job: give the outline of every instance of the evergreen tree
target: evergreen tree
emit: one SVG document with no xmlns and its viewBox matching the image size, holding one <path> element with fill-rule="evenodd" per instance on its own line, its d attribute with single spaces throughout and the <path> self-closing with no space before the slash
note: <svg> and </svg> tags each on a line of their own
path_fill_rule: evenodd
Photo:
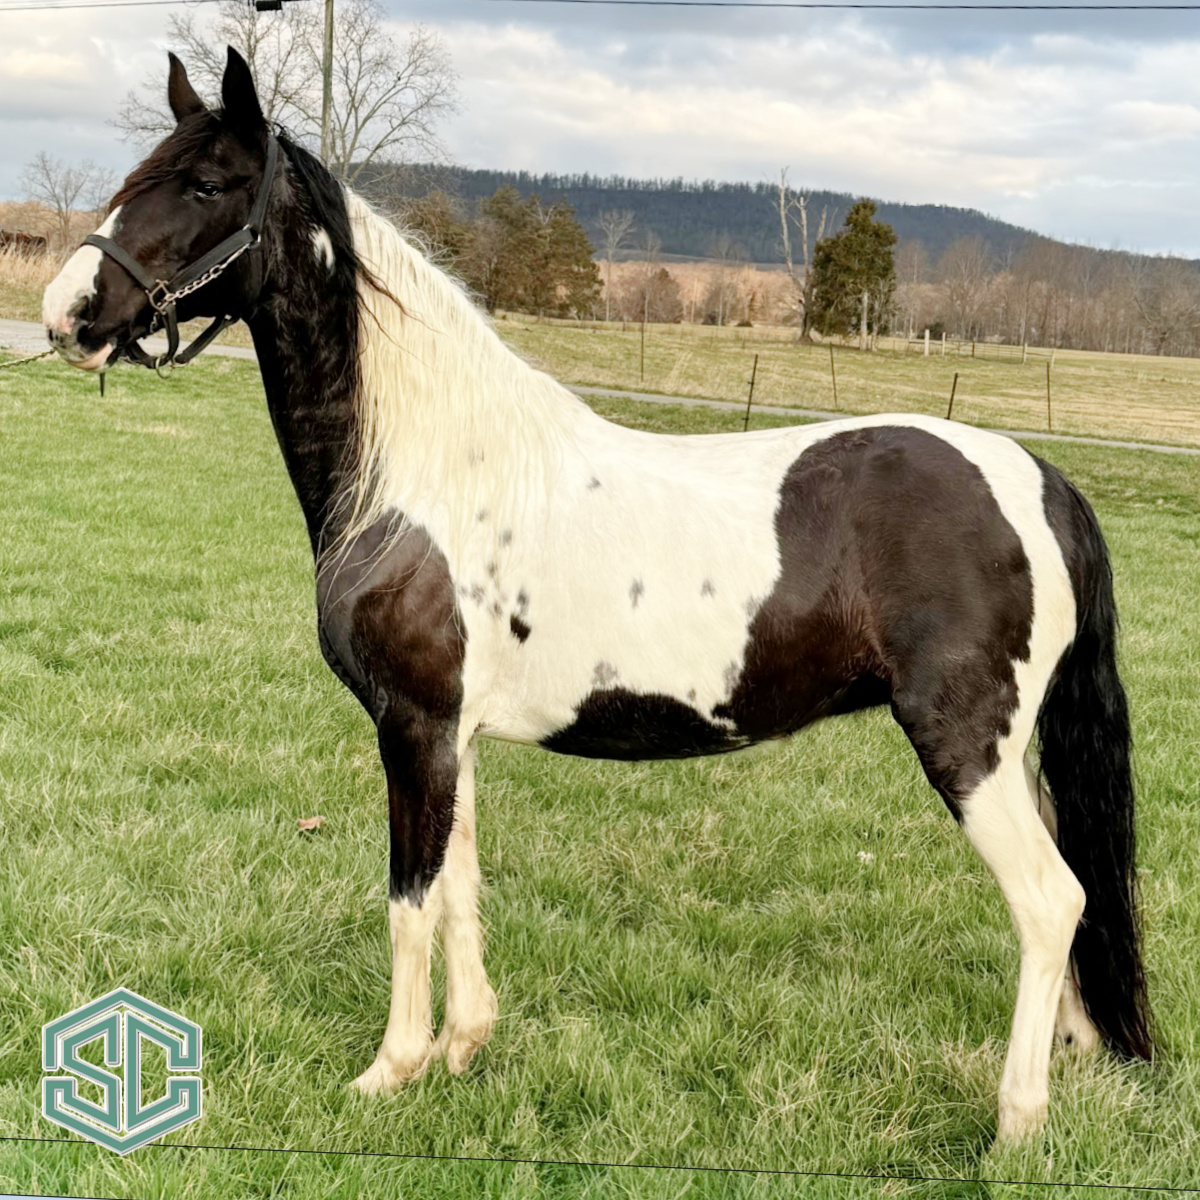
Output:
<svg viewBox="0 0 1200 1200">
<path fill-rule="evenodd" d="M 499 309 L 562 316 L 592 312 L 599 294 L 599 274 L 590 244 L 571 207 L 563 202 L 545 210 L 536 195 L 524 200 L 513 186 L 503 186 L 479 204 L 479 217 L 471 226 L 465 243 L 455 256 L 454 266 L 466 283 L 479 295 L 488 311 Z"/>
<path fill-rule="evenodd" d="M 538 311 L 547 311 L 561 317 L 591 313 L 599 301 L 600 279 L 593 248 L 570 205 L 560 202 L 548 211 L 544 227 L 546 250 L 544 279 L 545 289 L 540 299 L 545 307 Z"/>
<path fill-rule="evenodd" d="M 896 283 L 893 250 L 897 239 L 892 227 L 875 219 L 876 205 L 868 199 L 855 203 L 848 214 L 842 231 L 818 243 L 814 251 L 812 324 L 822 334 L 851 334 L 860 330 L 863 311 L 863 296 L 867 296 L 867 331 L 872 334 L 885 333 Z"/>
<path fill-rule="evenodd" d="M 401 226 L 406 234 L 413 234 L 422 247 L 437 261 L 447 260 L 456 264 L 466 252 L 472 236 L 471 224 L 461 214 L 455 200 L 443 191 L 432 191 L 422 198 L 406 200 L 400 207 L 398 214 Z"/>
</svg>

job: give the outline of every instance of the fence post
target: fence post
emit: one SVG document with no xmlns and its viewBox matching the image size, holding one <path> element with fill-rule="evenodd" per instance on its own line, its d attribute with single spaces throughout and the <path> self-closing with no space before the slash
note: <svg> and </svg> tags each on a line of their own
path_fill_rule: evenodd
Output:
<svg viewBox="0 0 1200 1200">
<path fill-rule="evenodd" d="M 930 353 L 930 332 L 927 327 L 924 332 L 924 356 L 928 357 Z"/>
<path fill-rule="evenodd" d="M 829 345 L 831 373 L 833 391 L 834 409 L 838 410 L 838 402 L 836 382 L 836 373 L 834 361 L 834 349 L 833 344 L 831 341 Z"/>
<path fill-rule="evenodd" d="M 1049 361 L 1046 366 L 1046 384 L 1047 406 L 1047 432 L 1052 431 L 1051 416 L 1051 364 Z"/>
<path fill-rule="evenodd" d="M 756 352 L 752 370 L 752 376 L 749 382 L 749 390 L 744 423 L 744 432 L 748 430 L 748 424 L 751 408 L 752 398 L 756 380 L 757 366 L 759 356 Z"/>
<path fill-rule="evenodd" d="M 951 419 L 958 377 L 958 373 L 956 371 L 954 374 L 947 413 L 947 420 Z"/>
<path fill-rule="evenodd" d="M 1022 346 L 1022 365 L 1025 365 L 1027 361 L 1027 346 L 1023 341 Z"/>
<path fill-rule="evenodd" d="M 944 358 L 946 351 L 946 335 L 944 331 L 941 338 L 941 353 Z"/>
</svg>

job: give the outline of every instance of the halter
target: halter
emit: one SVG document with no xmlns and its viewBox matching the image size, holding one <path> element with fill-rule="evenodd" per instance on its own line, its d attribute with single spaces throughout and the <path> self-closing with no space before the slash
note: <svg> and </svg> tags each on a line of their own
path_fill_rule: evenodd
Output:
<svg viewBox="0 0 1200 1200">
<path fill-rule="evenodd" d="M 111 239 L 97 234 L 87 236 L 83 243 L 98 248 L 126 271 L 145 292 L 154 314 L 148 334 L 165 327 L 169 346 L 165 354 L 153 358 L 135 339 L 114 352 L 105 366 L 110 366 L 123 357 L 134 363 L 157 370 L 171 364 L 185 365 L 208 346 L 220 332 L 240 318 L 242 314 L 229 314 L 218 317 L 183 351 L 179 352 L 179 335 L 176 308 L 176 302 L 199 290 L 218 277 L 245 253 L 251 250 L 252 288 L 256 302 L 262 286 L 261 230 L 274 179 L 278 169 L 279 147 L 276 137 L 269 135 L 262 181 L 246 225 L 225 239 L 195 262 L 184 267 L 170 280 L 155 279 L 139 262 Z"/>
</svg>

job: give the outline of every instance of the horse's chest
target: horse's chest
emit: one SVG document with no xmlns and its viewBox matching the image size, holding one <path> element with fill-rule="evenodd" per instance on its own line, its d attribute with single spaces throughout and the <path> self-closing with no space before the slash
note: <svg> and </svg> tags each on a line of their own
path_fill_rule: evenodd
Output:
<svg viewBox="0 0 1200 1200">
<path fill-rule="evenodd" d="M 410 526 L 397 534 L 394 523 L 380 522 L 333 556 L 318 574 L 318 608 L 321 648 L 330 666 L 378 722 L 387 711 L 402 707 L 442 719 L 455 718 L 462 704 L 465 637 L 455 603 L 454 587 L 445 558 L 423 529 Z"/>
</svg>

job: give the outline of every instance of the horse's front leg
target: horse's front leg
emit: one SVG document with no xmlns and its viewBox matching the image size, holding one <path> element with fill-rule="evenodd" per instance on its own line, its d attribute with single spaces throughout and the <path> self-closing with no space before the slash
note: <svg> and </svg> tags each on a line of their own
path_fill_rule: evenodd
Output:
<svg viewBox="0 0 1200 1200">
<path fill-rule="evenodd" d="M 392 704 L 378 724 L 380 753 L 387 776 L 390 842 L 389 885 L 389 919 L 392 954 L 392 985 L 387 1027 L 374 1063 L 354 1083 L 365 1094 L 385 1093 L 421 1076 L 429 1065 L 433 1047 L 430 974 L 432 940 L 442 907 L 444 890 L 443 869 L 454 812 L 455 787 L 458 768 L 456 740 L 458 723 L 438 718 L 414 706 Z"/>
<path fill-rule="evenodd" d="M 442 883 L 442 902 L 444 910 L 443 942 L 446 968 L 446 996 L 445 1019 L 433 1051 L 434 1057 L 445 1056 L 448 1069 L 455 1075 L 464 1072 L 472 1056 L 490 1037 L 497 1015 L 497 999 L 487 979 L 482 953 L 482 936 L 477 906 L 480 881 L 476 837 L 474 778 L 476 755 L 474 744 L 468 744 L 460 758 L 454 817 Z"/>
</svg>

